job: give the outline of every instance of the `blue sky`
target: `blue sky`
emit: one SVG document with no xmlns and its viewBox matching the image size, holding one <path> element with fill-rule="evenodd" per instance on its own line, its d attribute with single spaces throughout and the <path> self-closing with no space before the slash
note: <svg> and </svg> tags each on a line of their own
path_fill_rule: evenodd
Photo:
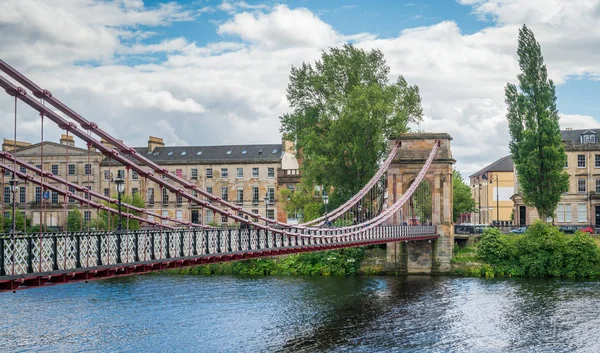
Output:
<svg viewBox="0 0 600 353">
<path fill-rule="evenodd" d="M 516 56 L 518 28 L 525 22 L 532 29 L 541 45 L 551 78 L 557 83 L 558 104 L 563 128 L 600 128 L 600 108 L 596 102 L 600 87 L 600 0 L 443 0 L 406 1 L 326 0 L 225 0 L 59 0 L 35 3 L 17 0 L 0 0 L 0 57 L 21 70 L 90 120 L 95 121 L 105 130 L 135 146 L 145 145 L 149 135 L 163 137 L 168 145 L 197 145 L 280 142 L 279 117 L 290 110 L 285 95 L 291 66 L 318 59 L 322 50 L 351 41 L 364 50 L 381 49 L 388 63 L 392 80 L 402 74 L 409 83 L 419 85 L 425 117 L 414 129 L 425 131 L 448 132 L 453 136 L 452 146 L 458 169 L 467 175 L 508 154 L 508 137 L 503 90 L 507 82 L 515 82 L 519 71 Z M 23 111 L 19 121 L 21 139 L 31 141 L 39 140 L 39 122 L 35 113 Z M 12 102 L 3 95 L 0 99 L 0 131 L 5 138 L 12 135 Z M 45 137 L 57 141 L 61 132 L 55 127 L 47 127 Z"/>
</svg>

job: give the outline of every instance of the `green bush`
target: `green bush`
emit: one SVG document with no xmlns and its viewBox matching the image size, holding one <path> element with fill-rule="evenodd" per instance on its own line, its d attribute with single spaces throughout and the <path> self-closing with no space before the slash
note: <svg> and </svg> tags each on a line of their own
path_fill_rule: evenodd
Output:
<svg viewBox="0 0 600 353">
<path fill-rule="evenodd" d="M 496 229 L 486 229 L 477 245 L 477 256 L 485 263 L 480 271 L 480 275 L 488 277 L 501 276 L 560 277 L 598 277 L 600 273 L 600 250 L 588 234 L 579 232 L 571 236 L 567 236 L 551 225 L 537 221 L 521 236 L 509 235 L 503 235 Z"/>
<path fill-rule="evenodd" d="M 313 275 L 328 276 L 333 275 L 337 276 L 352 275 L 356 274 L 365 255 L 365 250 L 362 248 L 348 248 L 337 250 L 297 254 L 279 258 L 255 259 L 229 263 L 205 265 L 191 268 L 169 271 L 169 273 L 182 274 L 195 274 L 206 275 L 221 274 L 244 275 Z"/>
</svg>

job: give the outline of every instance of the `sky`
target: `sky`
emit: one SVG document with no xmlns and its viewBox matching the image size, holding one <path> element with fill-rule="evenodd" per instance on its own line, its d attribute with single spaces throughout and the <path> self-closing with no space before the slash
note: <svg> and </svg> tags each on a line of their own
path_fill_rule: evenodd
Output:
<svg viewBox="0 0 600 353">
<path fill-rule="evenodd" d="M 411 128 L 416 131 L 447 132 L 453 137 L 452 147 L 457 169 L 465 176 L 508 154 L 509 137 L 505 115 L 504 88 L 507 82 L 515 83 L 519 70 L 516 55 L 518 30 L 524 23 L 533 30 L 541 46 L 550 77 L 556 84 L 561 128 L 600 128 L 600 25 L 600 0 L 406 0 L 390 1 L 354 0 L 272 0 L 264 1 L 184 0 L 167 2 L 160 0 L 1 0 L 0 8 L 0 57 L 107 132 L 131 146 L 145 146 L 150 135 L 164 138 L 167 145 L 204 145 L 277 143 L 281 141 L 279 117 L 290 110 L 285 94 L 291 67 L 318 59 L 323 50 L 348 43 L 367 50 L 378 48 L 385 54 L 392 80 L 401 75 L 420 88 L 425 119 Z M 40 118 L 34 111 L 21 103 L 18 107 L 18 140 L 40 142 Z M 0 136 L 13 139 L 14 101 L 4 93 L 0 98 Z M 44 140 L 58 141 L 61 131 L 47 121 L 44 125 Z"/>
</svg>

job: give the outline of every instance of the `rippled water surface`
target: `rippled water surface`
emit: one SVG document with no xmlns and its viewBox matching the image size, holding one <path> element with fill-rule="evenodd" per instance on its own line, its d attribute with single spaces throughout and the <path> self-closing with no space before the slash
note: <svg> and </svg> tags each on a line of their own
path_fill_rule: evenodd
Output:
<svg viewBox="0 0 600 353">
<path fill-rule="evenodd" d="M 409 351 L 498 352 L 600 351 L 600 282 L 555 280 L 475 279 L 431 277 L 272 277 L 249 278 L 158 275 L 73 284 L 0 294 L 0 351 L 79 352 L 251 352 L 274 351 L 307 352 L 354 351 L 370 352 Z"/>
</svg>

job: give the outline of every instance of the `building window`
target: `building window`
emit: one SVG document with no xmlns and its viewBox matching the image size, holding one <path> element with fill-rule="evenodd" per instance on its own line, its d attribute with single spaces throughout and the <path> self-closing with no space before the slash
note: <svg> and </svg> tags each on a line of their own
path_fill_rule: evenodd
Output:
<svg viewBox="0 0 600 353">
<path fill-rule="evenodd" d="M 581 194 L 585 194 L 586 192 L 586 179 L 585 179 L 581 178 L 583 179 L 578 179 L 578 193 Z"/>
<path fill-rule="evenodd" d="M 4 197 L 3 199 L 5 204 L 9 204 L 11 201 L 11 191 L 9 186 L 5 186 L 4 189 Z"/>
<path fill-rule="evenodd" d="M 162 217 L 165 218 L 169 218 L 169 211 L 167 210 L 163 210 L 162 213 Z M 167 224 L 168 224 L 168 221 L 165 220 L 164 222 Z M 163 222 L 162 218 L 161 220 L 161 224 Z"/>
<path fill-rule="evenodd" d="M 586 204 L 578 204 L 578 222 L 581 223 L 585 223 L 587 220 L 587 209 Z"/>
<path fill-rule="evenodd" d="M 139 189 L 137 188 L 132 188 L 132 196 L 134 196 L 138 194 L 139 193 Z"/>
<path fill-rule="evenodd" d="M 243 190 L 242 188 L 241 188 L 237 190 L 237 203 L 239 204 L 243 204 L 244 195 Z"/>
<path fill-rule="evenodd" d="M 22 186 L 24 187 L 19 187 L 19 202 L 21 203 L 25 203 L 26 201 L 26 187 Z"/>
<path fill-rule="evenodd" d="M 591 134 L 583 134 L 581 138 L 581 142 L 585 144 L 591 143 L 595 143 L 595 135 Z"/>
<path fill-rule="evenodd" d="M 125 179 L 125 170 L 121 169 L 119 170 L 117 170 L 117 177 L 122 177 L 120 178 Z"/>
<path fill-rule="evenodd" d="M 68 167 L 68 175 L 75 175 L 76 173 L 76 165 L 74 164 L 69 164 Z"/>
<path fill-rule="evenodd" d="M 259 210 L 257 209 L 253 209 L 250 211 L 254 214 L 258 214 L 259 212 Z M 257 220 L 257 218 L 253 218 L 253 221 L 256 222 Z"/>
<path fill-rule="evenodd" d="M 568 168 L 568 156 L 567 154 L 567 159 L 566 157 L 564 168 Z"/>
<path fill-rule="evenodd" d="M 26 167 L 22 166 L 20 168 L 20 172 L 24 174 L 27 174 L 27 170 Z"/>
<path fill-rule="evenodd" d="M 295 191 L 295 185 L 293 184 L 287 184 L 287 189 L 290 190 L 291 193 L 294 193 Z"/>
<path fill-rule="evenodd" d="M 75 195 L 75 191 L 76 192 L 74 187 L 69 186 L 69 192 L 74 195 Z M 68 200 L 69 203 L 75 203 L 75 199 L 71 197 L 69 197 Z"/>
<path fill-rule="evenodd" d="M 213 211 L 211 210 L 207 210 L 206 217 L 206 223 L 212 223 L 214 219 L 213 215 Z"/>
<path fill-rule="evenodd" d="M 84 222 L 86 224 L 88 224 L 91 220 L 91 211 L 85 210 L 83 214 Z"/>
<path fill-rule="evenodd" d="M 213 177 L 213 172 L 212 168 L 207 168 L 206 171 L 206 178 L 209 179 Z"/>
<path fill-rule="evenodd" d="M 586 160 L 585 155 L 577 155 L 578 163 L 578 168 L 585 168 L 586 166 Z"/>
<path fill-rule="evenodd" d="M 571 223 L 572 221 L 572 215 L 571 208 L 571 204 L 566 204 L 565 207 L 565 222 L 567 223 Z"/>
<path fill-rule="evenodd" d="M 252 170 L 252 177 L 254 178 L 258 178 L 259 176 L 259 168 L 257 167 L 253 167 Z"/>
<path fill-rule="evenodd" d="M 154 188 L 148 188 L 147 191 L 147 201 L 149 206 L 155 205 L 154 204 Z"/>
<path fill-rule="evenodd" d="M 564 204 L 558 204 L 557 207 L 557 222 L 562 223 L 564 222 Z"/>
<path fill-rule="evenodd" d="M 35 167 L 40 170 L 42 170 L 42 165 L 37 164 Z M 39 176 L 39 173 L 38 174 Z"/>
<path fill-rule="evenodd" d="M 237 168 L 237 178 L 243 178 L 243 168 Z"/>
<path fill-rule="evenodd" d="M 52 165 L 51 167 L 51 171 L 53 175 L 58 175 L 58 165 Z"/>
<path fill-rule="evenodd" d="M 600 178 L 596 178 L 596 194 L 600 194 Z"/>
<path fill-rule="evenodd" d="M 182 221 L 183 219 L 183 211 L 181 210 L 177 210 L 176 213 L 176 220 L 178 221 Z"/>
<path fill-rule="evenodd" d="M 163 188 L 162 191 L 162 204 L 164 205 L 168 205 L 169 201 L 169 191 L 165 188 Z"/>
<path fill-rule="evenodd" d="M 206 191 L 208 194 L 212 194 L 213 193 L 213 189 L 212 186 L 208 186 L 210 187 L 206 187 Z M 211 201 L 208 197 L 207 199 L 210 204 L 211 202 Z"/>
<path fill-rule="evenodd" d="M 181 169 L 176 169 L 175 173 L 178 178 L 182 178 L 183 176 L 183 170 Z"/>
<path fill-rule="evenodd" d="M 134 180 L 138 180 L 139 178 L 139 173 L 137 171 L 133 170 L 132 169 L 131 179 Z"/>
<path fill-rule="evenodd" d="M 227 224 L 228 223 L 228 219 L 227 215 L 221 215 L 221 223 Z"/>
<path fill-rule="evenodd" d="M 198 177 L 198 169 L 196 168 L 191 168 L 191 179 L 197 179 Z"/>
<path fill-rule="evenodd" d="M 53 204 L 57 204 L 58 202 L 58 192 L 54 191 L 52 191 L 51 201 Z"/>
<path fill-rule="evenodd" d="M 87 200 L 91 200 L 91 193 L 90 195 L 91 186 L 87 185 L 89 186 L 86 186 L 87 192 L 86 190 L 85 197 Z"/>
<path fill-rule="evenodd" d="M 85 164 L 84 170 L 84 174 L 87 175 L 92 175 L 92 165 L 90 164 Z"/>
<path fill-rule="evenodd" d="M 109 197 L 110 197 L 110 189 L 108 188 L 104 188 L 103 191 L 104 196 Z"/>
<path fill-rule="evenodd" d="M 268 187 L 268 193 L 269 203 L 271 203 L 271 204 L 275 202 L 275 188 L 273 187 Z"/>
<path fill-rule="evenodd" d="M 600 168 L 600 154 L 595 154 L 595 166 L 596 168 Z"/>
<path fill-rule="evenodd" d="M 183 199 L 182 194 L 178 193 L 176 195 L 176 200 L 177 206 L 181 206 L 183 202 Z"/>
<path fill-rule="evenodd" d="M 259 187 L 252 187 L 252 203 L 254 204 L 258 204 L 259 202 Z"/>
<path fill-rule="evenodd" d="M 196 190 L 192 190 L 191 192 L 193 197 L 198 197 L 198 192 Z"/>
<path fill-rule="evenodd" d="M 35 202 L 37 203 L 41 203 L 41 198 L 42 196 L 41 191 L 41 187 L 37 186 L 35 188 Z"/>
<path fill-rule="evenodd" d="M 221 177 L 224 178 L 228 178 L 228 168 L 221 168 Z"/>
<path fill-rule="evenodd" d="M 226 201 L 228 200 L 228 187 L 222 187 L 221 190 L 221 198 Z"/>
<path fill-rule="evenodd" d="M 268 176 L 266 177 L 270 178 L 274 178 L 275 176 L 275 168 L 268 168 Z"/>
<path fill-rule="evenodd" d="M 104 176 L 104 180 L 110 180 L 110 171 L 108 170 L 106 170 L 103 172 Z"/>
<path fill-rule="evenodd" d="M 266 217 L 269 219 L 274 219 L 274 210 L 272 209 L 268 209 L 266 212 Z"/>
</svg>

